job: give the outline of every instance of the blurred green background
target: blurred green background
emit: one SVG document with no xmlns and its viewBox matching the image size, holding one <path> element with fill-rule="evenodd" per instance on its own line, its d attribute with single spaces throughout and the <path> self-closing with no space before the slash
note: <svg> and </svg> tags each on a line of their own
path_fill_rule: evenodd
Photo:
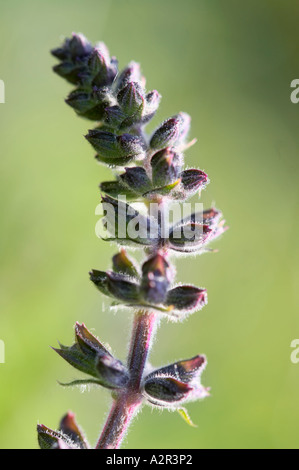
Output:
<svg viewBox="0 0 299 470">
<path fill-rule="evenodd" d="M 299 393 L 299 365 L 292 364 L 290 342 L 299 336 L 298 190 L 299 106 L 290 102 L 290 81 L 299 77 L 298 44 L 299 3 L 292 0 L 253 0 L 249 2 L 212 0 L 102 0 L 0 1 L 0 77 L 6 85 L 6 104 L 0 104 L 1 232 L 1 280 L 0 337 L 6 344 L 6 364 L 0 364 L 0 448 L 36 448 L 36 423 L 41 422 L 55 428 L 61 416 L 69 409 L 75 411 L 91 442 L 95 442 L 109 405 L 109 396 L 105 390 L 93 389 L 89 394 L 59 387 L 56 380 L 66 381 L 79 376 L 48 347 L 58 340 L 71 344 L 75 320 L 84 321 L 124 359 L 132 315 L 120 312 L 113 314 L 88 279 L 89 268 L 107 269 L 115 249 L 95 238 L 94 227 L 98 217 L 93 213 L 99 201 L 98 183 L 109 176 L 109 170 L 95 164 L 92 150 L 83 137 L 91 123 L 79 119 L 63 101 L 71 88 L 50 70 L 55 61 L 49 54 L 50 49 L 59 45 L 63 36 L 75 31 L 83 32 L 91 41 L 104 40 L 123 66 L 132 59 L 141 62 L 149 89 L 156 88 L 164 97 L 155 123 L 183 109 L 193 117 L 192 137 L 199 137 L 199 143 L 187 152 L 187 163 L 205 169 L 212 180 L 201 200 L 207 205 L 213 202 L 223 210 L 231 230 L 215 243 L 220 253 L 178 260 L 178 279 L 207 287 L 210 305 L 181 324 L 163 323 L 150 359 L 156 366 L 204 352 L 210 361 L 202 381 L 213 389 L 211 398 L 187 407 L 198 428 L 188 427 L 177 414 L 143 409 L 126 439 L 127 448 L 227 448 L 298 447 Z"/>
</svg>

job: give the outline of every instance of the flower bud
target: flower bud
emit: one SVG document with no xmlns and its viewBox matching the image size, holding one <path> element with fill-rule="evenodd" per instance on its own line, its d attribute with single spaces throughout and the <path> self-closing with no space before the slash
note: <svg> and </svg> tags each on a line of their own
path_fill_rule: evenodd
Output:
<svg viewBox="0 0 299 470">
<path fill-rule="evenodd" d="M 189 130 L 190 124 L 190 117 L 185 113 L 180 113 L 163 122 L 161 126 L 156 130 L 152 137 L 150 141 L 150 147 L 157 150 L 162 149 L 166 147 L 178 145 L 183 143 Z"/>
<path fill-rule="evenodd" d="M 147 174 L 146 170 L 142 167 L 129 167 L 125 169 L 125 173 L 120 175 L 120 179 L 122 183 L 137 194 L 142 194 L 150 190 L 152 186 L 151 182 Z"/>
<path fill-rule="evenodd" d="M 170 184 L 174 182 L 179 178 L 181 167 L 183 163 L 182 155 L 177 154 L 171 148 L 166 148 L 154 154 L 152 158 L 151 157 L 152 176 L 153 183 L 155 187 L 162 187 Z"/>
<path fill-rule="evenodd" d="M 128 276 L 119 273 L 109 272 L 105 272 L 94 270 L 90 271 L 90 279 L 96 286 L 100 291 L 106 295 L 124 303 L 130 304 L 134 304 L 138 303 L 140 297 L 139 292 L 139 286 L 135 283 L 129 280 Z"/>
<path fill-rule="evenodd" d="M 72 38 L 67 38 L 61 48 L 52 50 L 52 54 L 62 62 L 52 68 L 59 75 L 71 83 L 78 84 L 82 81 L 83 76 L 85 76 L 87 72 L 87 58 L 92 50 L 92 46 L 82 34 L 73 34 Z"/>
<path fill-rule="evenodd" d="M 73 33 L 72 38 L 66 38 L 64 43 L 61 47 L 51 50 L 52 55 L 61 60 L 81 58 L 87 56 L 92 50 L 92 46 L 89 42 L 84 35 L 80 34 Z"/>
<path fill-rule="evenodd" d="M 68 41 L 68 47 L 72 58 L 81 57 L 87 56 L 92 50 L 92 46 L 85 36 L 83 34 L 79 33 L 73 33 L 71 39 L 66 41 Z"/>
<path fill-rule="evenodd" d="M 128 82 L 119 92 L 117 96 L 118 101 L 123 111 L 129 116 L 131 116 L 137 113 L 140 117 L 143 107 L 144 103 L 143 91 L 140 85 L 136 82 Z"/>
<path fill-rule="evenodd" d="M 79 116 L 94 120 L 100 121 L 104 116 L 104 111 L 106 107 L 110 102 L 110 97 L 105 88 L 98 90 L 94 88 L 92 92 L 88 93 L 80 89 L 75 90 L 69 94 L 68 98 L 65 100 L 67 104 L 73 108 Z"/>
<path fill-rule="evenodd" d="M 116 91 L 119 91 L 124 87 L 130 82 L 137 82 L 141 84 L 142 79 L 140 71 L 140 65 L 133 61 L 128 64 L 128 66 L 117 76 L 115 85 Z"/>
<path fill-rule="evenodd" d="M 100 162 L 112 165 L 122 165 L 134 158 L 142 156 L 144 153 L 144 145 L 142 141 L 139 137 L 133 135 L 125 134 L 118 136 L 112 133 L 96 129 L 88 131 L 90 132 L 85 136 L 98 153 L 97 158 Z"/>
<path fill-rule="evenodd" d="M 76 85 L 80 84 L 82 79 L 86 71 L 86 67 L 84 63 L 78 61 L 74 64 L 71 62 L 63 62 L 53 67 L 53 71 L 63 78 L 67 80 L 69 82 Z"/>
<path fill-rule="evenodd" d="M 125 382 L 127 374 L 121 367 L 120 365 L 117 366 L 118 372 L 118 380 L 116 381 L 108 380 L 111 375 L 109 370 L 105 372 L 105 360 L 107 364 L 107 359 L 104 360 L 100 368 L 98 366 L 101 357 L 110 357 L 111 361 L 107 366 L 108 369 L 112 363 L 116 364 L 117 360 L 113 358 L 109 351 L 88 331 L 84 324 L 75 323 L 75 343 L 70 347 L 60 345 L 60 349 L 53 348 L 58 354 L 76 369 L 87 374 L 93 378 L 91 379 L 74 381 L 69 384 L 61 384 L 64 385 L 69 385 L 86 384 L 91 383 L 103 386 L 111 389 L 120 388 L 121 379 L 119 378 L 119 374 L 123 373 L 124 379 Z"/>
<path fill-rule="evenodd" d="M 142 273 L 141 292 L 144 300 L 150 303 L 157 304 L 163 303 L 166 297 L 167 291 L 172 280 L 172 271 L 170 266 L 165 257 L 160 254 L 156 254 L 145 262 L 142 267 Z"/>
<path fill-rule="evenodd" d="M 180 176 L 181 178 L 181 183 L 185 192 L 186 192 L 187 196 L 190 196 L 196 193 L 197 191 L 202 189 L 208 184 L 209 180 L 207 175 L 203 171 L 196 169 L 190 169 L 182 172 Z"/>
<path fill-rule="evenodd" d="M 160 236 L 160 230 L 157 221 L 153 218 L 141 214 L 131 206 L 120 200 L 117 200 L 108 196 L 102 198 L 103 209 L 105 216 L 102 220 L 103 226 L 106 230 L 105 236 L 101 237 L 107 241 L 116 241 L 122 245 L 150 246 L 154 246 L 158 243 Z"/>
<path fill-rule="evenodd" d="M 207 304 L 207 296 L 206 289 L 202 289 L 189 285 L 181 285 L 183 286 L 178 286 L 168 291 L 167 298 L 165 303 L 169 306 L 173 306 L 173 309 L 181 313 L 185 313 L 189 314 L 201 309 Z"/>
<path fill-rule="evenodd" d="M 88 62 L 89 72 L 92 78 L 92 85 L 99 87 L 106 85 L 111 85 L 117 73 L 117 64 L 110 60 L 109 52 L 105 45 L 100 43 L 98 47 L 94 48 L 92 52 L 89 57 Z"/>
</svg>

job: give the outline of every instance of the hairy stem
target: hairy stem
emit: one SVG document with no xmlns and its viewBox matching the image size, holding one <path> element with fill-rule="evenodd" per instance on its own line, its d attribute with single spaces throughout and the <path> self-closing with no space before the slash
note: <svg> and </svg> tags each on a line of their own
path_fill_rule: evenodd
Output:
<svg viewBox="0 0 299 470">
<path fill-rule="evenodd" d="M 136 313 L 134 318 L 133 329 L 128 357 L 128 367 L 130 374 L 130 380 L 125 390 L 120 393 L 115 399 L 108 417 L 100 437 L 95 449 L 115 449 L 119 448 L 132 420 L 137 413 L 141 405 L 143 400 L 140 388 L 142 377 L 156 328 L 156 314 L 140 310 Z"/>
</svg>

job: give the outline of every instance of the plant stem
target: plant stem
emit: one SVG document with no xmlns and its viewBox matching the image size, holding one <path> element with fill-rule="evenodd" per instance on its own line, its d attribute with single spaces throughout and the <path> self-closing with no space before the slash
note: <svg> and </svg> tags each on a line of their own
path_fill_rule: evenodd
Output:
<svg viewBox="0 0 299 470">
<path fill-rule="evenodd" d="M 135 313 L 133 328 L 128 357 L 128 367 L 130 374 L 130 379 L 125 390 L 116 397 L 100 437 L 95 449 L 115 449 L 119 448 L 124 438 L 130 424 L 132 420 L 136 415 L 142 404 L 143 399 L 140 388 L 141 383 L 144 370 L 156 328 L 156 314 L 142 310 Z"/>
</svg>

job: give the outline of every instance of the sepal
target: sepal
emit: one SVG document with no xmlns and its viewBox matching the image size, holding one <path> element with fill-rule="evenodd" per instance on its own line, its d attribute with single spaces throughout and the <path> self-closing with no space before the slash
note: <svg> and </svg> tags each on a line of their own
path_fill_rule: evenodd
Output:
<svg viewBox="0 0 299 470">
<path fill-rule="evenodd" d="M 199 355 L 188 360 L 180 361 L 165 367 L 163 367 L 154 371 L 144 378 L 143 385 L 143 393 L 146 399 L 154 405 L 175 408 L 179 407 L 182 403 L 208 396 L 208 390 L 201 385 L 200 377 L 206 365 L 206 357 Z"/>
<path fill-rule="evenodd" d="M 78 425 L 75 419 L 75 415 L 69 411 L 62 419 L 59 426 L 59 430 L 53 430 L 43 425 L 37 425 L 38 438 L 38 442 L 41 449 L 89 449 L 90 446 L 86 439 L 84 434 L 81 429 Z"/>
<path fill-rule="evenodd" d="M 82 383 L 92 383 L 103 386 L 110 389 L 121 388 L 128 378 L 128 373 L 118 360 L 114 358 L 98 339 L 91 334 L 84 324 L 81 325 L 77 322 L 75 326 L 75 343 L 70 347 L 60 345 L 60 349 L 53 348 L 59 355 L 75 368 L 93 378 L 78 382 Z M 72 382 L 72 385 L 77 383 Z M 115 375 L 113 371 L 115 368 Z M 122 380 L 120 377 L 122 374 Z"/>
</svg>

